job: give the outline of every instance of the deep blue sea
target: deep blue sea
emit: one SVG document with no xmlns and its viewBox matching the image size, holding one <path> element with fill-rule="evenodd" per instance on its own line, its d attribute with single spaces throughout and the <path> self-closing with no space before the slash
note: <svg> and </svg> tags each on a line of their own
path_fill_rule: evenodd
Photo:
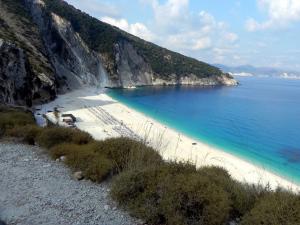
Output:
<svg viewBox="0 0 300 225">
<path fill-rule="evenodd" d="M 284 177 L 300 183 L 300 80 L 288 80 L 272 78 L 260 78 L 247 77 L 238 79 L 241 85 L 235 87 L 228 87 L 206 88 L 188 86 L 168 87 L 148 87 L 126 90 L 117 89 L 108 91 L 109 95 L 119 101 L 191 137 L 224 150 L 274 172 Z"/>
</svg>

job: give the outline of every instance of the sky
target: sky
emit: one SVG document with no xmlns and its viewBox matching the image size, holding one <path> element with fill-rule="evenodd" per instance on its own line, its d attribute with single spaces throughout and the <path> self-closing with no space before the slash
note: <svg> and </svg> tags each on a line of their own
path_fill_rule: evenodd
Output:
<svg viewBox="0 0 300 225">
<path fill-rule="evenodd" d="M 169 49 L 211 64 L 219 63 L 230 66 L 244 65 L 248 64 L 263 67 L 273 67 L 300 71 L 300 0 L 83 0 L 65 0 L 77 8 L 105 22 L 118 27 L 130 33 Z"/>
</svg>

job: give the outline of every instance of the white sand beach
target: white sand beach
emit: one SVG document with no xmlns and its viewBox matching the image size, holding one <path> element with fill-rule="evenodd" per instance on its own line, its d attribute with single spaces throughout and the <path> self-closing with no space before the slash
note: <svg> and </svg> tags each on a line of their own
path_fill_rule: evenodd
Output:
<svg viewBox="0 0 300 225">
<path fill-rule="evenodd" d="M 74 115 L 77 119 L 76 126 L 80 129 L 90 133 L 95 139 L 101 140 L 112 137 L 124 136 L 141 139 L 159 151 L 165 160 L 175 160 L 190 161 L 199 166 L 213 165 L 222 167 L 229 171 L 232 177 L 242 182 L 265 185 L 269 184 L 271 188 L 283 187 L 296 192 L 300 192 L 300 185 L 290 180 L 288 180 L 265 170 L 263 166 L 258 166 L 216 148 L 192 139 L 158 122 L 157 121 L 118 102 L 106 95 L 104 90 L 99 90 L 90 87 L 58 96 L 56 100 L 52 102 L 38 107 L 42 110 L 37 111 L 40 115 L 36 114 L 39 119 L 41 114 L 46 114 L 49 119 L 54 122 L 57 120 L 52 112 L 54 107 L 57 107 L 61 113 L 69 113 Z"/>
</svg>

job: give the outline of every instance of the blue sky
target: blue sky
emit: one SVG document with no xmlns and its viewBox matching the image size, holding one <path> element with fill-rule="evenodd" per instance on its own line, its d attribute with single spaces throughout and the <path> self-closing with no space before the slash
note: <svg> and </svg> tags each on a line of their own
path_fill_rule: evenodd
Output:
<svg viewBox="0 0 300 225">
<path fill-rule="evenodd" d="M 300 71 L 300 0 L 228 0 L 224 1 L 216 0 L 96 0 L 65 0 L 78 8 L 103 21 L 119 27 L 124 30 L 159 45 L 209 63 L 220 63 L 233 66 L 235 65 L 250 64 L 257 66 L 262 66 L 284 68 Z"/>
</svg>

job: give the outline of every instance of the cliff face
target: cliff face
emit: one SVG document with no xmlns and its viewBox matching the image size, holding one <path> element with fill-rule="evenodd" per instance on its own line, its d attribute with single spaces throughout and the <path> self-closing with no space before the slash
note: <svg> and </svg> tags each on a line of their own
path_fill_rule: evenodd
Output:
<svg viewBox="0 0 300 225">
<path fill-rule="evenodd" d="M 23 50 L 18 48 L 11 44 L 7 43 L 0 39 L 0 102 L 5 102 L 9 104 L 15 104 L 19 103 L 19 101 L 23 99 L 27 102 L 31 97 L 31 85 L 32 75 L 29 66 L 28 60 L 25 55 Z"/>
<path fill-rule="evenodd" d="M 84 85 L 89 85 L 93 86 L 105 84 L 106 82 L 106 73 L 102 65 L 100 57 L 97 53 L 89 49 L 79 35 L 73 31 L 72 27 L 69 21 L 66 20 L 53 13 L 47 14 L 44 8 L 45 7 L 44 2 L 40 1 L 26 0 L 26 5 L 30 10 L 33 20 L 37 25 L 41 33 L 48 56 L 51 63 L 55 70 L 59 85 L 59 91 L 64 92 L 71 89 L 79 88 Z"/>
<path fill-rule="evenodd" d="M 23 105 L 27 105 L 36 104 L 54 99 L 56 95 L 56 87 L 57 85 L 54 71 L 50 63 L 38 30 L 31 20 L 20 1 L 6 0 L 0 0 L 0 78 L 0 103 L 5 103 Z"/>
<path fill-rule="evenodd" d="M 72 89 L 87 85 L 111 87 L 125 87 L 143 85 L 152 85 L 153 70 L 137 52 L 130 42 L 125 40 L 121 40 L 113 44 L 114 60 L 106 59 L 105 55 L 90 49 L 78 33 L 75 32 L 71 23 L 67 20 L 52 12 L 47 12 L 43 1 L 39 0 L 26 0 L 27 7 L 29 8 L 34 21 L 38 25 L 45 43 L 51 61 L 59 78 L 61 86 L 60 90 Z M 111 66 L 110 75 L 107 71 Z"/>
<path fill-rule="evenodd" d="M 116 87 L 120 86 L 125 87 L 133 86 L 148 85 L 152 85 L 152 80 L 154 74 L 150 66 L 145 61 L 137 52 L 133 46 L 129 42 L 125 41 L 121 41 L 115 44 L 114 49 L 115 47 L 115 58 L 117 71 L 116 72 L 116 79 L 111 80 L 110 85 Z"/>
<path fill-rule="evenodd" d="M 0 0 L 0 32 L 1 43 L 0 52 L 0 102 L 15 104 L 32 104 L 51 100 L 59 92 L 64 92 L 84 86 L 123 87 L 150 85 L 172 85 L 176 84 L 189 85 L 237 85 L 236 81 L 232 77 L 209 65 L 159 47 L 128 34 L 116 28 L 95 19 L 75 9 L 61 0 Z"/>
</svg>

